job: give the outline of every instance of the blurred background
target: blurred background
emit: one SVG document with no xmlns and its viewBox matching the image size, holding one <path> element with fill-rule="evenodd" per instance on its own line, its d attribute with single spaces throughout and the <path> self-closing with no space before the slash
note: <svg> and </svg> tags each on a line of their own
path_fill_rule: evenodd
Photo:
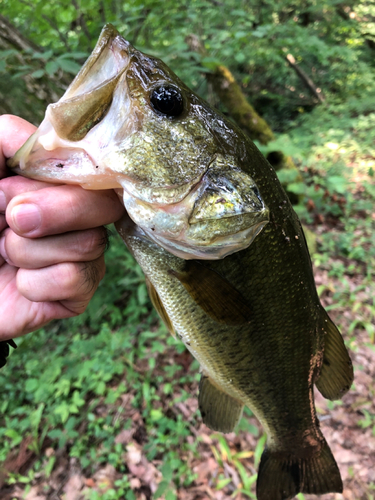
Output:
<svg viewBox="0 0 375 500">
<path fill-rule="evenodd" d="M 373 1 L 289 0 L 68 0 L 0 0 L 0 112 L 16 114 L 38 125 L 48 104 L 58 100 L 93 48 L 103 25 L 110 21 L 136 48 L 163 59 L 191 88 L 233 120 L 250 135 L 275 168 L 304 225 L 315 269 L 317 288 L 324 306 L 342 331 L 355 366 L 355 384 L 341 402 L 327 402 L 317 394 L 317 408 L 322 427 L 344 478 L 344 493 L 324 495 L 321 499 L 370 500 L 375 498 L 375 287 L 374 282 L 375 266 L 375 5 Z M 17 341 L 19 347 L 0 374 L 0 499 L 5 500 L 146 500 L 255 499 L 256 471 L 265 440 L 261 427 L 248 409 L 236 432 L 223 436 L 204 427 L 197 409 L 198 365 L 180 342 L 171 338 L 150 305 L 142 273 L 114 231 L 107 257 L 108 272 L 84 316 L 67 321 L 57 321 L 42 330 Z M 298 499 L 317 498 L 299 494 Z"/>
</svg>

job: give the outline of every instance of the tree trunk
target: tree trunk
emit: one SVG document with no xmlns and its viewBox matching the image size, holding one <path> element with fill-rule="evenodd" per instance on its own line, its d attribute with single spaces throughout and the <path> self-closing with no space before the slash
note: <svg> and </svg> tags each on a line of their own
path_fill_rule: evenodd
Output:
<svg viewBox="0 0 375 500">
<path fill-rule="evenodd" d="M 266 144 L 274 139 L 274 135 L 271 129 L 265 120 L 259 116 L 259 115 L 247 100 L 240 87 L 227 67 L 221 65 L 216 68 L 215 72 L 206 74 L 207 81 L 211 84 L 213 89 L 232 117 L 235 121 L 252 139 L 257 140 L 262 144 Z"/>
<path fill-rule="evenodd" d="M 273 131 L 267 123 L 255 110 L 248 101 L 240 86 L 236 81 L 230 70 L 225 65 L 218 65 L 213 73 L 205 73 L 206 78 L 234 121 L 238 124 L 243 131 L 249 135 L 251 139 L 257 140 L 262 144 L 266 144 L 275 138 Z M 286 155 L 281 151 L 273 151 L 267 154 L 267 159 L 275 169 L 276 171 L 282 169 L 295 170 L 297 174 L 295 182 L 303 182 L 302 176 L 291 157 Z M 203 56 L 207 56 L 205 49 L 197 36 L 192 34 L 186 39 L 191 49 Z M 297 195 L 288 191 L 286 186 L 284 185 L 289 197 L 294 205 L 303 200 L 303 195 Z"/>
</svg>

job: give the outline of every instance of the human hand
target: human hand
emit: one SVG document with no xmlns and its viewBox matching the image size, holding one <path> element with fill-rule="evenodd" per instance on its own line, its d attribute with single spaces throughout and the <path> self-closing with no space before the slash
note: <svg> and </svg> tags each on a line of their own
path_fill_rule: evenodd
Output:
<svg viewBox="0 0 375 500">
<path fill-rule="evenodd" d="M 17 337 L 37 329 L 54 319 L 68 318 L 82 313 L 86 308 L 105 272 L 104 253 L 107 241 L 106 231 L 103 225 L 116 221 L 122 216 L 124 209 L 114 191 L 88 191 L 77 186 L 57 185 L 31 180 L 18 176 L 6 177 L 5 160 L 13 155 L 35 129 L 33 125 L 15 116 L 3 115 L 0 119 L 0 316 L 0 341 Z"/>
</svg>

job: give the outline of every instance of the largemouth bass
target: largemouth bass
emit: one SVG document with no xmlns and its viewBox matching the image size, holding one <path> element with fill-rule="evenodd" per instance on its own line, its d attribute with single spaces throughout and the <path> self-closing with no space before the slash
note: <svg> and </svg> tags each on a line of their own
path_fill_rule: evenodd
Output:
<svg viewBox="0 0 375 500">
<path fill-rule="evenodd" d="M 325 398 L 338 399 L 349 389 L 353 379 L 352 365 L 340 333 L 321 305 L 316 291 L 309 254 L 301 225 L 274 171 L 252 142 L 232 123 L 187 88 L 164 63 L 135 49 L 112 26 L 106 25 L 92 54 L 59 102 L 48 106 L 45 118 L 39 128 L 9 163 L 22 175 L 46 181 L 78 184 L 88 189 L 118 189 L 128 214 L 115 226 L 144 272 L 151 300 L 171 333 L 181 339 L 200 364 L 202 373 L 199 391 L 199 406 L 204 423 L 213 430 L 232 432 L 241 417 L 244 405 L 248 406 L 261 422 L 267 434 L 267 444 L 261 459 L 257 482 L 257 500 L 287 500 L 300 493 L 342 492 L 340 472 L 320 429 L 314 406 L 314 383 Z"/>
</svg>

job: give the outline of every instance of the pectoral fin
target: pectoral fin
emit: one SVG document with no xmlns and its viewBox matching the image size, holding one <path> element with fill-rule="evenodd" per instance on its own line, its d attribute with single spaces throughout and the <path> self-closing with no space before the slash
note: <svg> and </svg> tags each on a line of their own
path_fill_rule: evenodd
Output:
<svg viewBox="0 0 375 500">
<path fill-rule="evenodd" d="M 185 269 L 181 272 L 171 270 L 170 273 L 178 279 L 184 286 L 196 303 L 215 321 L 229 325 L 240 325 L 249 322 L 251 318 L 251 311 L 249 306 L 239 291 L 233 287 L 230 283 L 213 270 L 195 261 L 186 261 Z"/>
<path fill-rule="evenodd" d="M 153 305 L 169 331 L 174 338 L 175 336 L 175 331 L 171 321 L 166 311 L 158 293 L 153 285 L 146 275 L 146 284 L 150 299 Z"/>
<path fill-rule="evenodd" d="M 353 381 L 353 370 L 352 363 L 340 332 L 323 309 L 322 314 L 320 327 L 324 332 L 324 354 L 322 366 L 319 378 L 316 382 L 316 386 L 324 397 L 331 400 L 340 399 L 349 389 Z"/>
<path fill-rule="evenodd" d="M 232 432 L 241 419 L 244 405 L 240 402 L 227 394 L 214 385 L 208 376 L 202 374 L 199 387 L 199 393 L 198 402 L 203 422 L 213 430 L 225 433 Z"/>
</svg>

